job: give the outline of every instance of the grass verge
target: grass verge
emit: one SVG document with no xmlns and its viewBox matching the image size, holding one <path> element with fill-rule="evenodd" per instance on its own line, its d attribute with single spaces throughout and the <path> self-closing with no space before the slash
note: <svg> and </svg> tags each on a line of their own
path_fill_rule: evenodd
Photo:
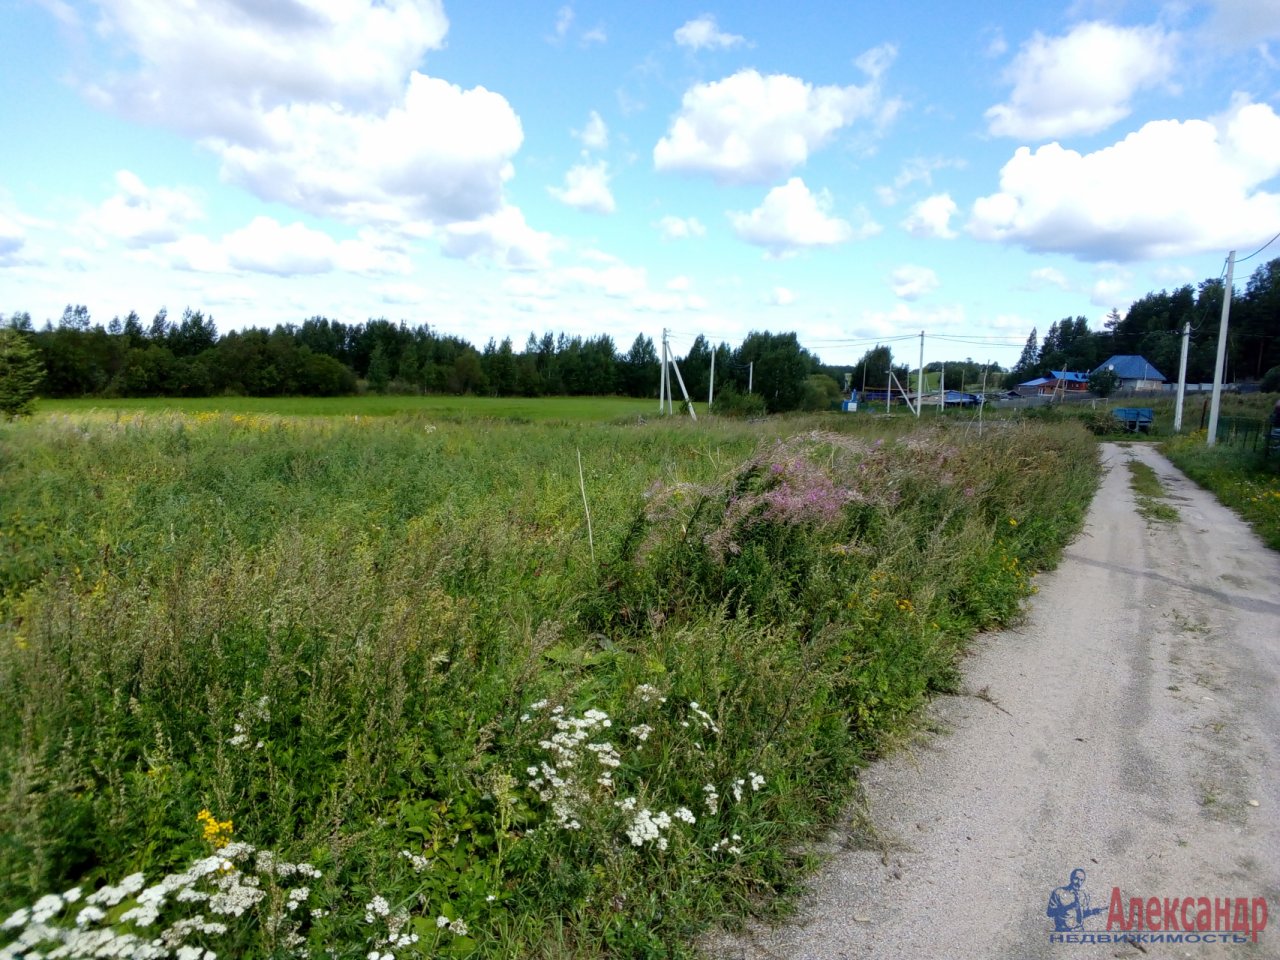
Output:
<svg viewBox="0 0 1280 960">
<path fill-rule="evenodd" d="M 1249 523 L 1270 548 L 1280 551 L 1280 465 L 1274 458 L 1269 462 L 1258 452 L 1243 447 L 1220 444 L 1209 448 L 1202 432 L 1167 440 L 1161 447 L 1166 456 L 1193 481 L 1215 494 L 1222 503 L 1235 511 Z"/>
<path fill-rule="evenodd" d="M 1158 501 L 1166 496 L 1166 492 L 1153 468 L 1143 462 L 1131 460 L 1128 464 L 1131 488 L 1135 491 L 1138 511 L 1146 519 L 1153 522 L 1176 522 L 1180 517 L 1178 511 L 1170 505 Z"/>
<path fill-rule="evenodd" d="M 903 728 L 924 699 L 956 684 L 956 658 L 973 632 L 1009 621 L 1080 523 L 1098 478 L 1095 444 L 1078 425 L 1010 425 L 978 435 L 963 424 L 852 424 L 835 416 L 760 424 L 486 425 L 435 423 L 420 416 L 354 420 L 173 413 L 82 415 L 0 426 L 0 911 L 0 954 L 28 949 L 257 957 L 292 955 L 636 957 L 686 955 L 700 929 L 775 905 L 806 866 L 799 844 L 838 814 L 853 794 L 857 771 Z M 587 540 L 584 495 L 593 521 L 596 563 Z"/>
</svg>

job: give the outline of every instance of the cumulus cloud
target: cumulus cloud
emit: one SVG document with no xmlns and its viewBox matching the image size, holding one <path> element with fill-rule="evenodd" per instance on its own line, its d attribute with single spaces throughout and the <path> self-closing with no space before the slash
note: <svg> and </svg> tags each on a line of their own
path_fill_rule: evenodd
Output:
<svg viewBox="0 0 1280 960">
<path fill-rule="evenodd" d="M 572 166 L 566 174 L 564 187 L 548 187 L 550 194 L 563 203 L 576 209 L 603 214 L 615 213 L 616 203 L 608 185 L 610 177 L 606 161 L 594 163 L 583 163 Z"/>
<path fill-rule="evenodd" d="M 370 233 L 339 242 L 327 233 L 296 222 L 286 225 L 270 217 L 258 216 L 244 227 L 227 234 L 218 241 L 199 235 L 182 236 L 165 247 L 171 266 L 197 272 L 222 273 L 245 272 L 285 276 L 307 276 L 339 271 L 371 275 L 408 272 L 409 266 L 404 253 L 381 244 Z"/>
<path fill-rule="evenodd" d="M 527 224 L 521 211 L 513 206 L 506 206 L 495 213 L 471 222 L 449 224 L 443 231 L 441 250 L 447 256 L 460 259 L 489 259 L 506 268 L 521 270 L 542 268 L 549 264 L 553 241 L 549 234 L 535 230 Z"/>
<path fill-rule="evenodd" d="M 435 223 L 472 220 L 501 208 L 504 183 L 514 174 L 510 162 L 524 138 L 520 121 L 504 97 L 481 88 L 465 90 L 444 81 L 414 72 L 402 103 L 382 115 L 355 114 L 330 104 L 294 104 L 273 109 L 265 117 L 270 133 L 259 145 L 216 144 L 226 176 L 262 197 L 314 213 L 357 222 L 396 223 L 417 219 Z"/>
<path fill-rule="evenodd" d="M 1280 220 L 1280 194 L 1263 188 L 1280 173 L 1280 118 L 1270 106 L 1238 98 L 1227 113 L 1212 120 L 1152 121 L 1112 146 L 1084 155 L 1053 143 L 1034 150 L 1019 148 L 1000 173 L 1000 191 L 975 201 L 967 230 L 978 239 L 1015 243 L 1029 250 L 1067 253 L 1086 261 L 1157 259 L 1241 247 L 1267 240 Z"/>
<path fill-rule="evenodd" d="M 225 0 L 173 4 L 158 0 L 96 0 L 100 15 L 94 29 L 114 62 L 134 63 L 132 69 L 96 71 L 104 78 L 84 86 L 92 99 L 124 114 L 189 133 L 221 159 L 223 177 L 269 201 L 355 223 L 442 223 L 477 220 L 504 207 L 503 186 L 512 174 L 511 161 L 524 139 L 520 121 L 505 98 L 480 86 L 466 90 L 417 71 L 428 51 L 440 48 L 449 27 L 440 0 L 276 0 L 259 3 Z"/>
<path fill-rule="evenodd" d="M 1038 140 L 1102 131 L 1130 113 L 1130 101 L 1137 92 L 1166 82 L 1174 72 L 1178 37 L 1157 26 L 1122 27 L 1100 22 L 1079 23 L 1066 36 L 1050 38 L 1038 33 L 1020 49 L 1005 78 L 1014 85 L 1008 101 L 986 110 L 989 131 L 995 135 Z"/>
<path fill-rule="evenodd" d="M 17 263 L 21 252 L 26 242 L 25 231 L 14 221 L 0 213 L 0 266 L 12 265 Z"/>
<path fill-rule="evenodd" d="M 726 33 L 720 30 L 713 15 L 705 14 L 695 19 L 688 21 L 674 32 L 674 38 L 677 44 L 696 51 L 705 48 L 722 49 L 740 45 L 746 42 L 744 37 Z"/>
<path fill-rule="evenodd" d="M 773 255 L 781 255 L 806 247 L 833 245 L 867 237 L 879 232 L 880 227 L 867 219 L 857 230 L 847 221 L 831 215 L 832 200 L 828 191 L 812 194 L 801 178 L 796 177 L 769 192 L 760 206 L 749 213 L 734 212 L 728 215 L 736 233 L 743 241 L 766 248 Z"/>
<path fill-rule="evenodd" d="M 673 240 L 705 236 L 707 228 L 695 217 L 684 218 L 668 215 L 661 218 L 657 225 L 664 239 Z"/>
<path fill-rule="evenodd" d="M 765 295 L 764 301 L 767 305 L 777 307 L 783 307 L 792 305 L 796 299 L 794 292 L 787 288 L 780 286 L 776 286 Z"/>
<path fill-rule="evenodd" d="M 949 239 L 955 237 L 956 233 L 950 226 L 950 219 L 958 210 L 957 205 L 947 192 L 930 196 L 913 205 L 908 215 L 902 222 L 902 227 L 914 237 Z"/>
<path fill-rule="evenodd" d="M 581 131 L 575 131 L 575 135 L 587 149 L 602 150 L 608 147 L 608 129 L 603 119 L 597 111 L 592 110 L 589 115 L 588 122 Z"/>
<path fill-rule="evenodd" d="M 870 78 L 864 86 L 815 86 L 785 74 L 763 75 L 754 70 L 744 70 L 720 81 L 695 85 L 684 94 L 680 111 L 654 149 L 655 168 L 660 172 L 705 173 L 726 183 L 763 183 L 780 178 L 806 162 L 809 156 L 829 143 L 840 130 L 862 119 L 883 121 L 895 109 L 882 95 L 881 79 L 895 55 L 894 47 L 879 47 L 857 61 Z"/>
<path fill-rule="evenodd" d="M 935 271 L 929 268 L 915 265 L 905 265 L 894 270 L 889 281 L 895 296 L 902 300 L 913 301 L 936 290 L 940 283 Z"/>
<path fill-rule="evenodd" d="M 132 172 L 122 169 L 114 176 L 119 191 L 87 216 L 84 221 L 101 234 L 122 240 L 127 246 L 137 248 L 173 241 L 185 233 L 188 224 L 204 217 L 200 203 L 190 191 L 170 188 L 149 188 Z"/>
<path fill-rule="evenodd" d="M 400 99 L 405 78 L 429 51 L 441 47 L 449 26 L 440 0 L 388 0 L 375 4 L 359 0 L 285 0 L 251 3 L 240 0 L 202 0 L 198 3 L 171 3 L 166 0 L 96 0 L 100 13 L 99 32 L 113 42 L 124 43 L 138 60 L 134 72 L 114 73 L 93 89 L 101 99 L 125 112 L 199 134 L 243 140 L 265 132 L 262 117 L 273 108 L 300 101 L 337 103 L 354 110 L 385 108 Z"/>
</svg>

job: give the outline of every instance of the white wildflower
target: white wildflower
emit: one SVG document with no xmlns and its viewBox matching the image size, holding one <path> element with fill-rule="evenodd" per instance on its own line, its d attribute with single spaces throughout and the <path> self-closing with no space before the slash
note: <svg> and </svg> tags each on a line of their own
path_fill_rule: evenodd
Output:
<svg viewBox="0 0 1280 960">
<path fill-rule="evenodd" d="M 707 784 L 703 786 L 704 797 L 704 801 L 710 813 L 713 815 L 718 812 L 719 802 L 720 798 L 718 792 L 713 784 Z"/>
<path fill-rule="evenodd" d="M 365 923 L 373 923 L 376 917 L 385 917 L 389 915 L 390 909 L 387 900 L 381 896 L 375 896 L 365 907 Z"/>
<path fill-rule="evenodd" d="M 30 916 L 30 911 L 24 907 L 19 909 L 12 914 L 0 925 L 0 929 L 7 930 L 25 926 Z"/>
<path fill-rule="evenodd" d="M 635 688 L 635 695 L 645 703 L 653 702 L 659 696 L 659 691 L 653 686 L 649 684 L 641 684 Z"/>
<path fill-rule="evenodd" d="M 412 868 L 415 873 L 422 873 L 430 864 L 430 860 L 424 856 L 415 854 L 408 850 L 402 850 L 399 855 L 405 859 L 409 860 Z"/>
<path fill-rule="evenodd" d="M 677 819 L 692 825 L 696 822 L 696 818 L 692 811 L 685 807 L 678 807 L 674 812 L 673 816 Z"/>
<path fill-rule="evenodd" d="M 640 724 L 629 729 L 629 733 L 634 737 L 643 743 L 647 740 L 652 733 L 653 728 L 647 724 Z"/>
<path fill-rule="evenodd" d="M 755 772 L 750 772 L 749 775 L 750 785 L 753 792 L 759 791 L 766 783 L 765 778 L 761 775 Z"/>
<path fill-rule="evenodd" d="M 450 922 L 448 917 L 441 915 L 437 917 L 436 923 L 438 928 L 443 928 L 448 926 Z"/>
<path fill-rule="evenodd" d="M 742 800 L 742 789 L 745 784 L 745 780 L 741 778 L 738 778 L 733 781 L 731 788 L 731 792 L 735 801 L 738 802 Z"/>
</svg>

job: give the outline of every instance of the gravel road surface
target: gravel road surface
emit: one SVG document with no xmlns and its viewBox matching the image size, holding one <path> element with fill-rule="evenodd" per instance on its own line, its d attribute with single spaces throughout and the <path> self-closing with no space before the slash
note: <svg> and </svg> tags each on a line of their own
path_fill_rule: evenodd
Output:
<svg viewBox="0 0 1280 960">
<path fill-rule="evenodd" d="M 1241 520 L 1188 480 L 1148 444 L 1105 444 L 1106 474 L 1084 528 L 1056 571 L 1038 577 L 1040 591 L 1021 626 L 982 638 L 965 664 L 963 695 L 938 699 L 929 709 L 927 734 L 864 773 L 870 831 L 852 827 L 833 837 L 828 856 L 791 924 L 775 929 L 757 925 L 703 945 L 713 958 L 925 958 L 1280 957 L 1280 556 L 1266 549 Z M 1087 871 L 1082 889 L 1103 913 L 1084 922 L 1087 930 L 1104 930 L 1113 886 L 1129 898 L 1266 897 L 1271 921 L 1254 944 L 1051 944 L 1046 905 L 1077 867 Z M 1154 467 L 1180 517 L 1176 522 L 1150 522 L 1138 514 L 1127 464 L 1134 459 Z"/>
</svg>

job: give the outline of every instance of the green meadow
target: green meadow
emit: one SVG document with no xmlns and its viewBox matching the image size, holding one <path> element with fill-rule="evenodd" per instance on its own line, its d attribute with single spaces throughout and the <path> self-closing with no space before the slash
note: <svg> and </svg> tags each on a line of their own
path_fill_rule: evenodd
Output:
<svg viewBox="0 0 1280 960">
<path fill-rule="evenodd" d="M 1012 621 L 1080 522 L 1097 482 L 1096 444 L 1081 424 L 1008 423 L 979 432 L 968 420 L 823 416 L 752 423 L 653 417 L 645 403 L 594 401 L 466 403 L 379 399 L 280 401 L 43 404 L 36 420 L 0 424 L 0 953 L 201 957 L 655 957 L 692 955 L 699 932 L 752 915 L 777 916 L 811 862 L 805 846 L 855 798 L 859 769 L 896 740 L 929 696 L 956 688 L 958 658 L 975 632 Z"/>
<path fill-rule="evenodd" d="M 44 417 L 68 414 L 115 412 L 128 413 L 218 413 L 299 417 L 362 417 L 422 416 L 446 420 L 469 419 L 501 419 L 521 421 L 595 421 L 658 415 L 657 401 L 620 397 L 512 397 L 369 395 L 354 397 L 257 397 L 70 399 L 40 401 L 39 410 Z"/>
</svg>

